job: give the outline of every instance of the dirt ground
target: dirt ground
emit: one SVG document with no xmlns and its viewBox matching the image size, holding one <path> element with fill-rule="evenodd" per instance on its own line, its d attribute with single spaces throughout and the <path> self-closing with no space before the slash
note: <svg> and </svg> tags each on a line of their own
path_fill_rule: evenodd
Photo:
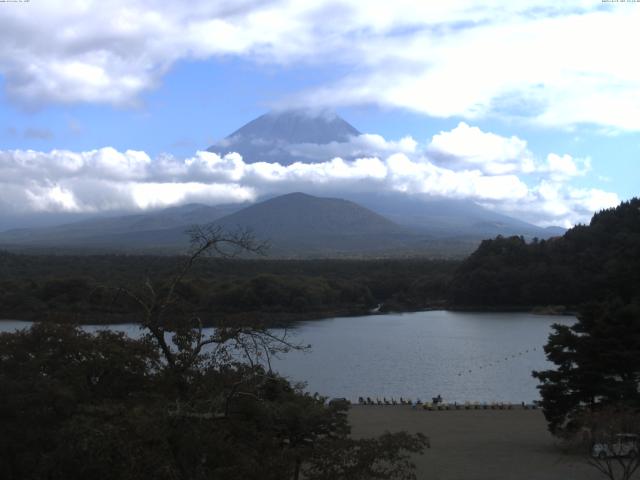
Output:
<svg viewBox="0 0 640 480">
<path fill-rule="evenodd" d="M 353 437 L 367 437 L 390 431 L 422 432 L 430 438 L 431 448 L 415 459 L 420 480 L 590 480 L 603 479 L 602 475 L 586 463 L 587 458 L 581 455 L 565 453 L 556 440 L 548 432 L 541 410 L 470 410 L 436 411 L 416 410 L 409 406 L 356 406 L 351 407 L 349 415 Z"/>
</svg>

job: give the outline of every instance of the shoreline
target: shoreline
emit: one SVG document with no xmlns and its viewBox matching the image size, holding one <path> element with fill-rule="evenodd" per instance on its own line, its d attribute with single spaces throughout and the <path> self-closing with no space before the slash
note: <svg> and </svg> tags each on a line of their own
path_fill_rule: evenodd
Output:
<svg viewBox="0 0 640 480">
<path fill-rule="evenodd" d="M 558 305 L 519 306 L 497 306 L 493 307 L 481 306 L 462 306 L 450 305 L 445 309 L 450 311 L 463 312 L 496 313 L 528 313 L 537 315 L 568 316 L 576 316 L 578 312 L 576 308 L 572 306 Z"/>
<path fill-rule="evenodd" d="M 253 311 L 245 312 L 221 313 L 216 320 L 203 321 L 204 327 L 214 327 L 220 323 L 242 326 L 263 326 L 269 328 L 295 327 L 296 323 L 308 321 L 320 321 L 340 317 L 353 317 L 438 311 L 490 313 L 526 313 L 543 316 L 576 316 L 577 312 L 566 309 L 558 309 L 553 306 L 543 307 L 499 307 L 495 308 L 450 306 L 438 304 L 421 308 L 380 310 L 374 311 L 368 308 L 349 308 L 326 311 L 296 312 L 259 312 Z M 114 314 L 90 315 L 86 317 L 76 314 L 55 314 L 43 319 L 37 320 L 33 318 L 33 314 L 24 315 L 22 319 L 8 318 L 0 318 L 1 321 L 66 323 L 89 326 L 139 324 L 136 320 L 137 314 Z"/>
</svg>

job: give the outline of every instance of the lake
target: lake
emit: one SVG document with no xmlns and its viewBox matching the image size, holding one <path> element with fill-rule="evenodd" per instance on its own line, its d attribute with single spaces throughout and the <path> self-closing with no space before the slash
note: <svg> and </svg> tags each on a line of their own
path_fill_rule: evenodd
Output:
<svg viewBox="0 0 640 480">
<path fill-rule="evenodd" d="M 543 348 L 553 323 L 569 325 L 575 322 L 575 318 L 564 316 L 546 316 L 523 313 L 492 313 L 429 311 L 421 312 L 334 318 L 303 322 L 288 330 L 289 338 L 301 344 L 312 344 L 310 352 L 291 352 L 272 362 L 274 369 L 293 381 L 307 381 L 307 390 L 332 397 L 346 397 L 355 401 L 359 396 L 428 399 L 439 394 L 448 402 L 530 402 L 540 398 L 531 371 L 552 367 L 545 359 Z M 28 326 L 28 322 L 0 321 L 0 331 L 10 331 Z M 138 327 L 132 324 L 108 326 L 135 336 L 139 333 Z M 87 326 L 92 331 L 106 327 Z"/>
</svg>

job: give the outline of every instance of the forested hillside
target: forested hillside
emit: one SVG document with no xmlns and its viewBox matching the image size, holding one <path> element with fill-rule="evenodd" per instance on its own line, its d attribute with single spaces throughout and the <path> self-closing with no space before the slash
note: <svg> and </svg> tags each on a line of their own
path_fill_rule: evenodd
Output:
<svg viewBox="0 0 640 480">
<path fill-rule="evenodd" d="M 457 270 L 449 288 L 449 302 L 457 306 L 516 307 L 526 307 L 546 305 L 576 306 L 586 302 L 617 298 L 627 303 L 640 298 L 640 199 L 635 198 L 612 209 L 602 211 L 594 215 L 589 225 L 579 225 L 567 231 L 565 235 L 547 240 L 535 240 L 528 243 L 521 237 L 498 238 L 484 241 L 479 247 Z"/>
<path fill-rule="evenodd" d="M 208 324 L 224 318 L 246 322 L 262 321 L 276 323 L 338 315 L 366 313 L 379 304 L 383 304 L 383 310 L 414 310 L 442 305 L 446 297 L 446 288 L 458 261 L 417 259 L 361 260 L 288 260 L 207 258 L 202 260 L 180 284 L 177 292 L 180 300 L 175 313 L 189 316 L 197 313 Z M 0 251 L 0 318 L 35 320 L 77 321 L 82 323 L 138 321 L 134 301 L 116 293 L 119 287 L 131 288 L 145 283 L 147 277 L 154 283 L 166 281 L 179 267 L 184 258 L 160 256 L 99 255 L 93 256 L 19 255 Z"/>
</svg>

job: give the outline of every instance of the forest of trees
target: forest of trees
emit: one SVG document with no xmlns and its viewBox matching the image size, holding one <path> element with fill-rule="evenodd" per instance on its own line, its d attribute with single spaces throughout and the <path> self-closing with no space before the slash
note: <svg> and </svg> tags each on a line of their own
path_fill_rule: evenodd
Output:
<svg viewBox="0 0 640 480">
<path fill-rule="evenodd" d="M 180 300 L 174 311 L 175 315 L 197 313 L 207 325 L 222 318 L 240 323 L 260 320 L 269 323 L 286 323 L 300 319 L 319 318 L 335 315 L 362 314 L 383 303 L 383 310 L 415 310 L 443 305 L 447 294 L 447 284 L 459 262 L 452 261 L 421 259 L 371 260 L 271 260 L 267 258 L 250 259 L 203 258 L 193 269 L 192 275 L 177 288 Z M 113 287 L 136 285 L 147 275 L 165 279 L 180 263 L 180 257 L 110 255 L 88 256 L 24 255 L 0 252 L 0 318 L 35 320 L 75 321 L 85 323 L 123 322 L 136 320 L 134 306 L 127 297 L 114 295 Z"/>
<path fill-rule="evenodd" d="M 483 241 L 477 250 L 458 268 L 449 287 L 449 302 L 454 306 L 515 307 L 526 308 L 535 306 L 562 305 L 574 308 L 587 302 L 617 298 L 627 304 L 640 296 L 640 199 L 635 198 L 614 208 L 600 212 L 594 215 L 589 225 L 579 225 L 569 230 L 561 237 L 527 243 L 522 237 L 497 238 Z"/>
</svg>

